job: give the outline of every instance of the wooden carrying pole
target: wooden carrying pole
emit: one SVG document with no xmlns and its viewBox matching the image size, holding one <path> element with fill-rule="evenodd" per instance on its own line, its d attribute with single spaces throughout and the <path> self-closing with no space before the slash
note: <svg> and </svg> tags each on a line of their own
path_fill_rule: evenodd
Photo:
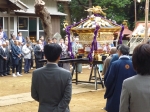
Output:
<svg viewBox="0 0 150 112">
<path fill-rule="evenodd" d="M 145 37 L 144 41 L 146 44 L 148 37 L 148 29 L 149 15 L 149 0 L 146 0 L 145 7 Z"/>
</svg>

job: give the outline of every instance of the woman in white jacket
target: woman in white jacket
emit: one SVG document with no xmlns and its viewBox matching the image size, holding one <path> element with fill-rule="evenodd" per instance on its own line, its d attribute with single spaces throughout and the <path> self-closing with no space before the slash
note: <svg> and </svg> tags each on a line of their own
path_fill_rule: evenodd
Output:
<svg viewBox="0 0 150 112">
<path fill-rule="evenodd" d="M 24 62 L 25 60 L 24 69 L 24 73 L 29 73 L 29 71 L 31 64 L 31 57 L 32 53 L 31 55 L 32 50 L 33 50 L 31 45 L 30 42 L 28 42 L 23 46 L 22 51 L 24 55 Z"/>
</svg>

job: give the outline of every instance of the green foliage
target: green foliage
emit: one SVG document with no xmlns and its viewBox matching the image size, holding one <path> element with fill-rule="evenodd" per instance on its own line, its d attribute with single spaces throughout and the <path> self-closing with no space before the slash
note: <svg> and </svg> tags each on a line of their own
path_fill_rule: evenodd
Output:
<svg viewBox="0 0 150 112">
<path fill-rule="evenodd" d="M 123 20 L 128 20 L 128 25 L 129 29 L 133 30 L 134 28 L 135 13 L 134 10 L 134 0 L 92 0 L 93 7 L 94 6 L 100 6 L 104 9 L 106 9 L 106 8 L 108 9 L 103 11 L 107 14 L 107 19 L 115 20 L 118 24 L 122 24 Z M 89 2 L 89 0 L 72 0 L 69 5 L 70 7 L 72 22 L 75 21 L 77 22 L 80 21 L 81 17 L 83 19 L 87 17 L 88 13 L 88 12 L 84 11 L 88 8 Z M 145 0 L 141 0 L 141 1 L 139 4 L 137 1 L 137 20 L 144 20 L 145 16 Z"/>
</svg>

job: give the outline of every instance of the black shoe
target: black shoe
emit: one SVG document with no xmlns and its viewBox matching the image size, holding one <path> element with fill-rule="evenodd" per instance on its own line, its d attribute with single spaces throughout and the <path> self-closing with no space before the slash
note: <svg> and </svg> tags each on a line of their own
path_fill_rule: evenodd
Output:
<svg viewBox="0 0 150 112">
<path fill-rule="evenodd" d="M 2 73 L 0 76 L 3 77 Z"/>
<path fill-rule="evenodd" d="M 7 76 L 7 74 L 3 74 L 3 76 Z"/>
<path fill-rule="evenodd" d="M 105 108 L 101 108 L 104 110 L 106 110 L 106 107 L 103 107 Z"/>
</svg>

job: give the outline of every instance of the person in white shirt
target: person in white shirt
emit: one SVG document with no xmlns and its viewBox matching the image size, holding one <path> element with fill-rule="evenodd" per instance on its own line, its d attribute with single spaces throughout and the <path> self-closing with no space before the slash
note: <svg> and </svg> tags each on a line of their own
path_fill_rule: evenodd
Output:
<svg viewBox="0 0 150 112">
<path fill-rule="evenodd" d="M 8 37 L 7 36 L 5 32 L 4 32 L 2 27 L 0 25 L 0 35 L 1 35 L 3 40 L 7 40 Z"/>
<path fill-rule="evenodd" d="M 25 45 L 25 38 L 23 37 L 21 32 L 18 32 L 18 36 L 15 38 L 20 41 L 22 46 Z"/>
<path fill-rule="evenodd" d="M 31 56 L 32 54 L 31 53 L 33 49 L 30 42 L 28 42 L 23 46 L 22 51 L 24 55 L 24 59 L 25 63 L 24 68 L 24 73 L 29 73 L 30 68 L 31 64 Z"/>
</svg>

